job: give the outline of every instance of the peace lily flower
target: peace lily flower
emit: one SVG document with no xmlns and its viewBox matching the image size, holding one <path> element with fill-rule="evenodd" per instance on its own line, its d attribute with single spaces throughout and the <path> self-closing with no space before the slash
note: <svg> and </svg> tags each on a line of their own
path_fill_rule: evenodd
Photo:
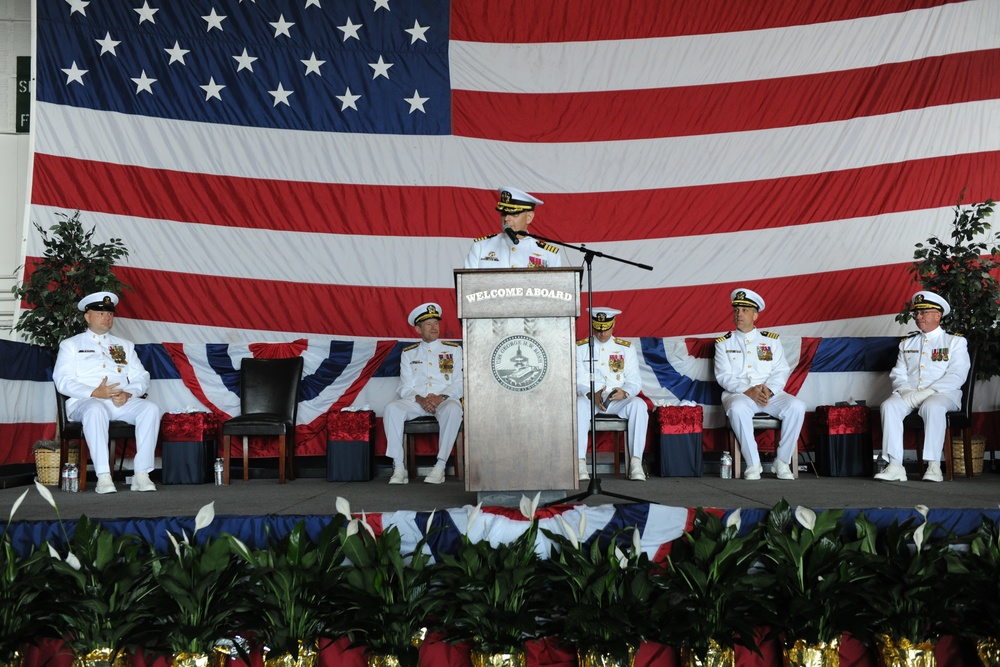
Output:
<svg viewBox="0 0 1000 667">
<path fill-rule="evenodd" d="M 520 502 L 520 509 L 521 513 L 525 518 L 530 520 L 534 519 L 537 508 L 540 498 L 540 492 L 537 492 L 533 499 L 529 500 L 527 497 L 522 495 Z"/>
<path fill-rule="evenodd" d="M 803 506 L 797 506 L 795 512 L 796 521 L 805 528 L 810 531 L 815 530 L 817 514 L 812 510 Z"/>
<path fill-rule="evenodd" d="M 726 518 L 725 525 L 726 528 L 730 528 L 735 526 L 736 530 L 739 531 L 741 527 L 741 508 L 738 508 L 733 512 Z"/>
</svg>

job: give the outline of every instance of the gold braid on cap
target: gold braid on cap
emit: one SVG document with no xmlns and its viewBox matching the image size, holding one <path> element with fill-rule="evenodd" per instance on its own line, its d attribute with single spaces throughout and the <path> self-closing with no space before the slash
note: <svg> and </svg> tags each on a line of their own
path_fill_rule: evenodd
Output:
<svg viewBox="0 0 1000 667">
<path fill-rule="evenodd" d="M 534 206 L 533 204 L 523 202 L 513 199 L 511 193 L 507 191 L 501 191 L 500 201 L 496 204 L 496 211 L 503 213 L 519 213 L 528 210 L 533 210 Z"/>
</svg>

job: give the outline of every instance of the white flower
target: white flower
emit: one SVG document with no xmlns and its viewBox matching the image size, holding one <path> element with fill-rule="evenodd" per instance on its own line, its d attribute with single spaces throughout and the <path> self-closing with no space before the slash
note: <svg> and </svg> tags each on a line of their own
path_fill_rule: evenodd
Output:
<svg viewBox="0 0 1000 667">
<path fill-rule="evenodd" d="M 374 540 L 376 537 L 374 531 L 368 523 L 366 517 L 366 515 L 363 511 L 361 516 L 360 523 Z"/>
<path fill-rule="evenodd" d="M 725 525 L 727 528 L 735 526 L 738 531 L 741 527 L 741 508 L 739 508 L 733 512 L 726 518 Z"/>
<path fill-rule="evenodd" d="M 926 521 L 929 513 L 929 508 L 925 505 L 916 505 L 915 509 L 923 516 Z"/>
<path fill-rule="evenodd" d="M 914 532 L 913 537 L 915 546 L 918 553 L 921 549 L 924 538 L 924 531 L 926 527 L 927 523 L 922 523 Z"/>
<path fill-rule="evenodd" d="M 346 536 L 349 537 L 354 535 L 358 533 L 359 527 L 358 529 L 359 520 L 355 519 L 351 519 L 348 524 L 346 531 Z"/>
<path fill-rule="evenodd" d="M 436 510 L 432 510 L 430 514 L 426 523 L 425 530 L 425 535 L 430 533 L 433 526 L 433 522 Z"/>
<path fill-rule="evenodd" d="M 616 544 L 614 551 L 614 554 L 620 568 L 626 568 L 628 564 L 628 560 L 624 553 L 620 549 Z"/>
<path fill-rule="evenodd" d="M 633 537 L 632 539 L 633 549 L 636 554 L 638 554 L 642 551 L 641 536 L 639 531 L 637 528 L 633 528 Z"/>
<path fill-rule="evenodd" d="M 581 513 L 581 518 L 579 524 L 579 530 L 578 535 L 581 541 L 584 539 L 586 533 L 587 519 L 587 514 L 585 511 Z"/>
<path fill-rule="evenodd" d="M 168 531 L 167 534 L 168 538 L 172 544 L 174 548 L 175 555 L 180 556 L 180 546 L 173 534 Z"/>
<path fill-rule="evenodd" d="M 529 500 L 527 497 L 522 495 L 520 502 L 520 511 L 525 518 L 530 520 L 534 519 L 535 514 L 540 497 L 540 492 L 538 492 L 533 499 Z"/>
<path fill-rule="evenodd" d="M 579 542 L 576 533 L 564 518 L 560 514 L 557 518 L 561 525 L 566 536 L 572 544 L 574 548 L 579 549 Z"/>
<path fill-rule="evenodd" d="M 798 522 L 805 528 L 810 531 L 813 531 L 815 527 L 817 517 L 815 513 L 812 509 L 802 506 L 797 506 L 795 510 L 795 516 Z"/>
<path fill-rule="evenodd" d="M 190 542 L 185 530 L 182 527 L 182 541 L 185 545 L 190 546 Z"/>
<path fill-rule="evenodd" d="M 206 527 L 212 523 L 215 515 L 214 508 L 214 501 L 213 501 L 203 506 L 196 515 L 194 533 L 196 533 L 201 529 Z"/>
<path fill-rule="evenodd" d="M 57 509 L 56 504 L 52 495 L 48 488 L 36 480 L 35 481 L 35 486 L 39 493 L 52 507 Z"/>
<path fill-rule="evenodd" d="M 79 571 L 81 568 L 81 564 L 78 558 L 70 551 L 65 558 L 65 562 L 71 566 L 75 570 Z"/>
<path fill-rule="evenodd" d="M 346 518 L 350 518 L 351 514 L 351 510 L 349 502 L 347 499 L 337 496 L 335 504 L 338 514 L 342 515 Z"/>
<path fill-rule="evenodd" d="M 62 560 L 60 555 L 50 543 L 47 544 L 49 554 L 51 558 L 61 561 Z"/>
<path fill-rule="evenodd" d="M 8 522 L 12 521 L 14 515 L 17 510 L 22 503 L 28 493 L 29 489 L 25 489 L 23 493 L 19 497 L 12 506 L 9 517 Z"/>
<path fill-rule="evenodd" d="M 478 517 L 481 510 L 482 502 L 480 502 L 474 507 L 469 511 L 468 515 L 466 531 L 466 537 L 471 530 L 473 524 Z"/>
</svg>

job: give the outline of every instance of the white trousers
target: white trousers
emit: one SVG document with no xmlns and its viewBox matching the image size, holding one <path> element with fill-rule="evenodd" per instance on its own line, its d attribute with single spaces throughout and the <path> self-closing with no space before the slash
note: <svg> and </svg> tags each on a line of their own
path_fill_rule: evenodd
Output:
<svg viewBox="0 0 1000 667">
<path fill-rule="evenodd" d="M 136 452 L 134 460 L 134 472 L 150 472 L 154 470 L 155 449 L 159 433 L 161 414 L 160 408 L 154 403 L 148 400 L 132 396 L 123 406 L 118 407 L 109 399 L 88 398 L 79 401 L 74 405 L 72 413 L 67 415 L 70 420 L 82 422 L 83 430 L 90 456 L 97 474 L 106 474 L 111 472 L 109 460 L 109 422 L 113 420 L 126 422 L 135 425 L 136 439 Z"/>
<path fill-rule="evenodd" d="M 385 431 L 387 444 L 386 455 L 392 458 L 395 467 L 405 467 L 403 444 L 403 430 L 405 421 L 424 416 L 434 416 L 439 423 L 439 442 L 438 463 L 444 465 L 450 456 L 463 420 L 463 409 L 460 401 L 449 398 L 442 402 L 433 414 L 426 411 L 414 400 L 396 399 L 387 404 L 383 413 L 383 426 Z"/>
<path fill-rule="evenodd" d="M 797 451 L 797 443 L 804 419 L 805 403 L 789 393 L 780 393 L 770 399 L 767 406 L 760 406 L 744 394 L 724 394 L 722 401 L 723 407 L 740 446 L 742 455 L 748 467 L 761 465 L 752 422 L 755 413 L 764 412 L 781 420 L 781 435 L 775 456 L 790 465 Z"/>
<path fill-rule="evenodd" d="M 649 416 L 646 404 L 643 400 L 635 396 L 631 396 L 623 400 L 615 401 L 609 401 L 605 414 L 611 414 L 628 419 L 628 429 L 627 448 L 631 457 L 642 457 L 646 442 Z M 578 458 L 586 458 L 588 438 L 590 427 L 590 399 L 586 396 L 578 396 Z"/>
<path fill-rule="evenodd" d="M 923 461 L 940 462 L 942 457 L 946 427 L 946 412 L 960 409 L 961 391 L 934 394 L 923 401 L 917 410 L 924 423 L 924 439 L 922 457 Z M 903 401 L 898 394 L 893 393 L 880 407 L 883 435 L 882 450 L 891 462 L 900 463 L 903 457 L 903 419 L 913 411 Z"/>
</svg>

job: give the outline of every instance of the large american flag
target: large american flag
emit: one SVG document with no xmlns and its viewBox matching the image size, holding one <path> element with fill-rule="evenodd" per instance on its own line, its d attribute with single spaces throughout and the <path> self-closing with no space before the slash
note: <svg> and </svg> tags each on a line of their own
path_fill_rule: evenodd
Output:
<svg viewBox="0 0 1000 667">
<path fill-rule="evenodd" d="M 454 312 L 453 269 L 461 267 L 473 238 L 499 231 L 496 187 L 517 186 L 545 200 L 530 231 L 655 267 L 649 272 L 599 257 L 594 263 L 594 302 L 624 310 L 620 333 L 632 337 L 696 336 L 731 329 L 729 290 L 745 284 L 766 297 L 765 326 L 809 336 L 879 336 L 900 332 L 892 317 L 913 289 L 907 269 L 916 242 L 948 230 L 956 201 L 977 202 L 1000 194 L 1000 1 L 860 0 L 821 3 L 796 0 L 305 0 L 37 0 L 36 93 L 31 220 L 48 228 L 60 213 L 79 209 L 100 238 L 121 237 L 132 254 L 119 276 L 136 290 L 122 300 L 117 331 L 137 341 L 221 342 L 287 340 L 293 337 L 412 337 L 405 315 L 424 300 L 445 305 L 444 337 L 461 336 Z M 30 229 L 25 266 L 42 253 L 39 237 Z M 570 266 L 583 261 L 579 251 L 563 250 Z"/>
</svg>

